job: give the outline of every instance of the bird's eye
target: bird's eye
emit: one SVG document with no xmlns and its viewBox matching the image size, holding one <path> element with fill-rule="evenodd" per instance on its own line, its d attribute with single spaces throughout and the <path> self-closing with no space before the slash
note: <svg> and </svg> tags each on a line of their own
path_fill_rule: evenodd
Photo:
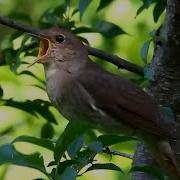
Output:
<svg viewBox="0 0 180 180">
<path fill-rule="evenodd" d="M 56 36 L 56 40 L 59 44 L 60 43 L 64 42 L 65 38 L 65 36 L 61 34 L 60 34 Z"/>
</svg>

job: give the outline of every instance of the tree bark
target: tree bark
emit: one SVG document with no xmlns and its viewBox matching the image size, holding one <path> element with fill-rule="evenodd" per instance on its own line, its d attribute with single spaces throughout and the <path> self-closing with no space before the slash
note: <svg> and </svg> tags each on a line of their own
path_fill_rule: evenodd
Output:
<svg viewBox="0 0 180 180">
<path fill-rule="evenodd" d="M 178 124 L 180 124 L 180 4 L 179 0 L 167 0 L 167 4 L 166 15 L 163 26 L 160 33 L 160 40 L 156 45 L 156 50 L 152 61 L 151 66 L 155 73 L 154 80 L 151 84 L 149 91 L 156 99 L 160 105 L 170 105 L 173 109 L 176 115 L 176 120 Z M 154 165 L 155 161 L 150 154 L 146 148 L 144 144 L 138 146 L 135 156 L 133 165 Z M 173 149 L 176 154 L 176 158 L 178 163 L 178 167 L 180 167 L 180 155 L 178 155 L 180 152 L 180 128 L 179 125 L 177 131 L 178 133 L 178 141 L 172 144 Z M 149 180 L 156 179 L 151 176 L 145 173 L 133 173 L 132 178 L 134 180 Z"/>
</svg>

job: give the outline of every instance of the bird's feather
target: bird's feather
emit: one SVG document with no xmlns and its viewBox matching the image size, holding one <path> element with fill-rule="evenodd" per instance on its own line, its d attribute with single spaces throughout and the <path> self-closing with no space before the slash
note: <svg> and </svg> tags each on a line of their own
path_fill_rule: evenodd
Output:
<svg viewBox="0 0 180 180">
<path fill-rule="evenodd" d="M 175 128 L 173 121 L 168 122 L 163 115 L 159 109 L 159 107 L 156 103 L 154 99 L 145 92 L 138 87 L 134 85 L 127 80 L 116 75 L 109 73 L 90 61 L 89 60 L 86 66 L 81 72 L 78 77 L 78 80 L 81 84 L 89 93 L 96 101 L 97 107 L 101 109 L 119 121 L 122 121 L 127 124 L 136 128 L 142 129 L 151 133 L 169 138 L 173 137 Z M 86 74 L 86 76 L 83 75 Z"/>
</svg>

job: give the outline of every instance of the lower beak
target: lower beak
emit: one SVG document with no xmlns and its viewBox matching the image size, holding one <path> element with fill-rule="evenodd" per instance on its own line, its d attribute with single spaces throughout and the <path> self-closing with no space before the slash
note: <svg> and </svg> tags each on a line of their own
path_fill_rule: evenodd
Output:
<svg viewBox="0 0 180 180">
<path fill-rule="evenodd" d="M 43 63 L 45 58 L 47 55 L 50 48 L 51 43 L 50 42 L 50 38 L 47 36 L 43 34 L 40 34 L 40 45 L 38 55 L 39 62 L 38 60 L 39 63 Z"/>
<path fill-rule="evenodd" d="M 50 39 L 51 38 L 43 34 L 40 34 L 40 45 L 37 59 L 27 67 L 30 67 L 34 65 L 34 64 L 39 63 L 43 64 L 46 56 L 47 56 L 49 50 L 51 45 Z"/>
</svg>

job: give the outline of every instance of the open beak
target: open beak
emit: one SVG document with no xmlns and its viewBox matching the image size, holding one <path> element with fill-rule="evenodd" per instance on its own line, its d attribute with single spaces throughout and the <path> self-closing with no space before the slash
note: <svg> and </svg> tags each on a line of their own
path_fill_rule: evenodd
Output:
<svg viewBox="0 0 180 180">
<path fill-rule="evenodd" d="M 44 60 L 47 55 L 51 45 L 50 37 L 49 37 L 46 35 L 40 33 L 40 45 L 37 59 L 27 67 L 31 67 L 32 66 L 36 63 L 42 63 L 43 65 L 44 61 Z"/>
</svg>

